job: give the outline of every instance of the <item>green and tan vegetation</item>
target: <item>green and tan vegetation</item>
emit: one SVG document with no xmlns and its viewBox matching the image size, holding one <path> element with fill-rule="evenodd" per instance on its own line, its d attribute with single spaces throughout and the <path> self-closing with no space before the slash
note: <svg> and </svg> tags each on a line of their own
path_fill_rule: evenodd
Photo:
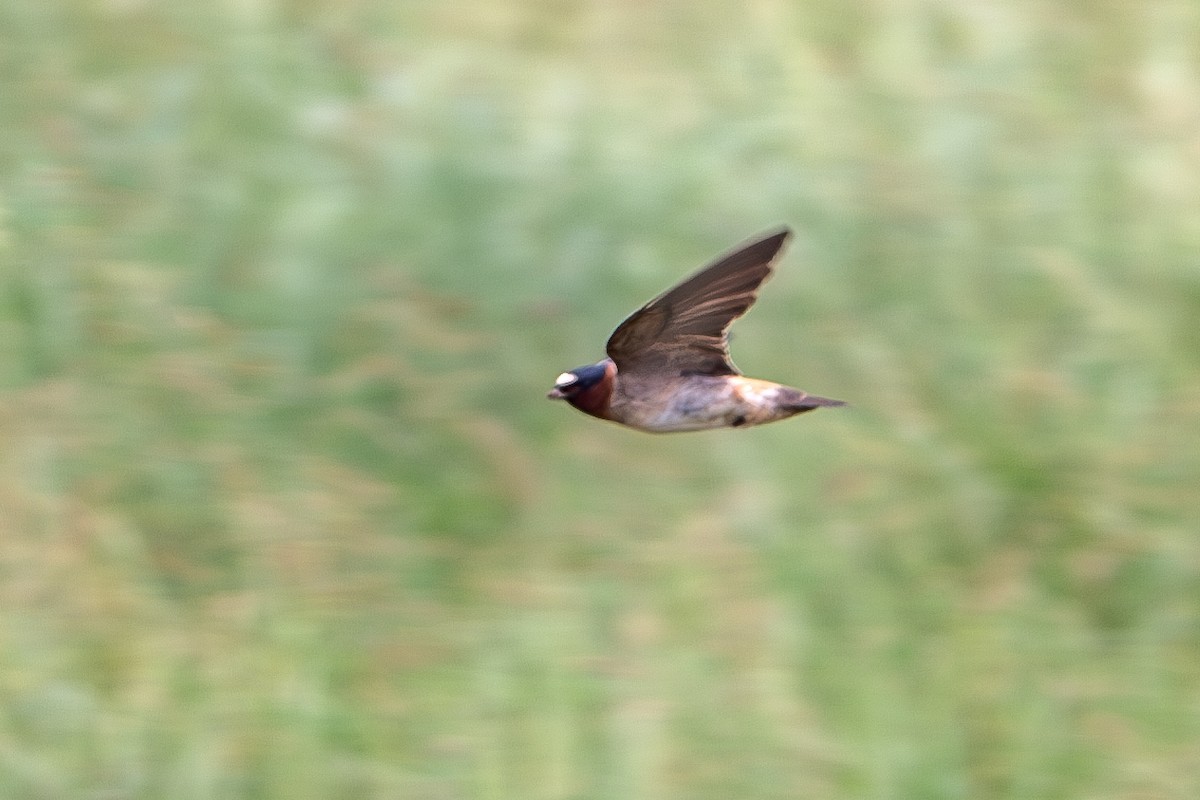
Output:
<svg viewBox="0 0 1200 800">
<path fill-rule="evenodd" d="M 709 799 L 1152 800 L 1200 798 L 1200 6 L 1193 2 L 916 1 L 840 2 L 413 1 L 176 3 L 153 0 L 0 1 L 0 796 L 14 800 L 65 798 Z M 628 311 L 719 251 L 782 222 L 798 234 L 756 310 L 738 326 L 733 355 L 745 370 L 854 404 L 754 430 L 653 437 L 591 420 L 542 398 L 560 370 L 599 359 L 605 336 Z"/>
</svg>

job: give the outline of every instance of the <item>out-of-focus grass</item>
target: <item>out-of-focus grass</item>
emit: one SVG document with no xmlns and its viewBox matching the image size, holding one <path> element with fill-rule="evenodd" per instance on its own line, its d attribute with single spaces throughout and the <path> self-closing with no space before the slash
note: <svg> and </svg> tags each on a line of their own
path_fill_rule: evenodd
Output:
<svg viewBox="0 0 1200 800">
<path fill-rule="evenodd" d="M 754 3 L 350 3 L 332 4 L 10 3 L 1 8 L 0 204 L 0 796 L 39 797 L 785 798 L 1194 798 L 1200 787 L 1200 11 L 1178 3 Z M 589 420 L 540 397 L 559 370 L 594 359 L 620 316 L 718 250 L 783 221 L 799 235 L 756 311 L 739 325 L 734 355 L 745 370 L 852 401 L 853 408 L 753 430 L 652 438 Z"/>
</svg>

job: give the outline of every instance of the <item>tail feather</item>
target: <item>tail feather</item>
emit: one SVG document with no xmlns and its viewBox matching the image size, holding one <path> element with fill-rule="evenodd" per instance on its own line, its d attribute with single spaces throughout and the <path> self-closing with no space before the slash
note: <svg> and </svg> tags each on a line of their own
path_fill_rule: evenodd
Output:
<svg viewBox="0 0 1200 800">
<path fill-rule="evenodd" d="M 842 407 L 848 404 L 844 401 L 817 396 L 798 390 L 791 390 L 795 394 L 794 398 L 790 393 L 783 398 L 782 407 L 800 413 L 822 407 Z"/>
</svg>

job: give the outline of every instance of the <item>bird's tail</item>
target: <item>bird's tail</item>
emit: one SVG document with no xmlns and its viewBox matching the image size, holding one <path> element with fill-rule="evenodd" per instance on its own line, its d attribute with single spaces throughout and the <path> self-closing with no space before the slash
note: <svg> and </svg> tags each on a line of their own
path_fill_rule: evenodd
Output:
<svg viewBox="0 0 1200 800">
<path fill-rule="evenodd" d="M 794 410 L 797 414 L 823 407 L 842 407 L 848 404 L 844 401 L 812 395 L 795 389 L 796 398 L 787 397 L 782 404 L 786 409 Z"/>
</svg>

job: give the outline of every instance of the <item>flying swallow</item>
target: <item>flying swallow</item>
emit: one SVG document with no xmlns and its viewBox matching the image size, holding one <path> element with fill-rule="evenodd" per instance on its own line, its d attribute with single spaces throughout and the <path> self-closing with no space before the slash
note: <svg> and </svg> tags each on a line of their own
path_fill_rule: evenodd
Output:
<svg viewBox="0 0 1200 800">
<path fill-rule="evenodd" d="M 740 247 L 714 261 L 641 307 L 617 327 L 606 344 L 607 359 L 560 374 L 547 397 L 564 400 L 586 414 L 648 432 L 672 432 L 758 425 L 783 419 L 820 407 L 844 406 L 844 402 L 808 394 L 804 391 L 768 381 L 745 377 L 732 362 L 728 349 L 728 327 L 754 304 L 760 285 L 770 276 L 775 260 L 791 233 L 786 227 Z"/>
</svg>

